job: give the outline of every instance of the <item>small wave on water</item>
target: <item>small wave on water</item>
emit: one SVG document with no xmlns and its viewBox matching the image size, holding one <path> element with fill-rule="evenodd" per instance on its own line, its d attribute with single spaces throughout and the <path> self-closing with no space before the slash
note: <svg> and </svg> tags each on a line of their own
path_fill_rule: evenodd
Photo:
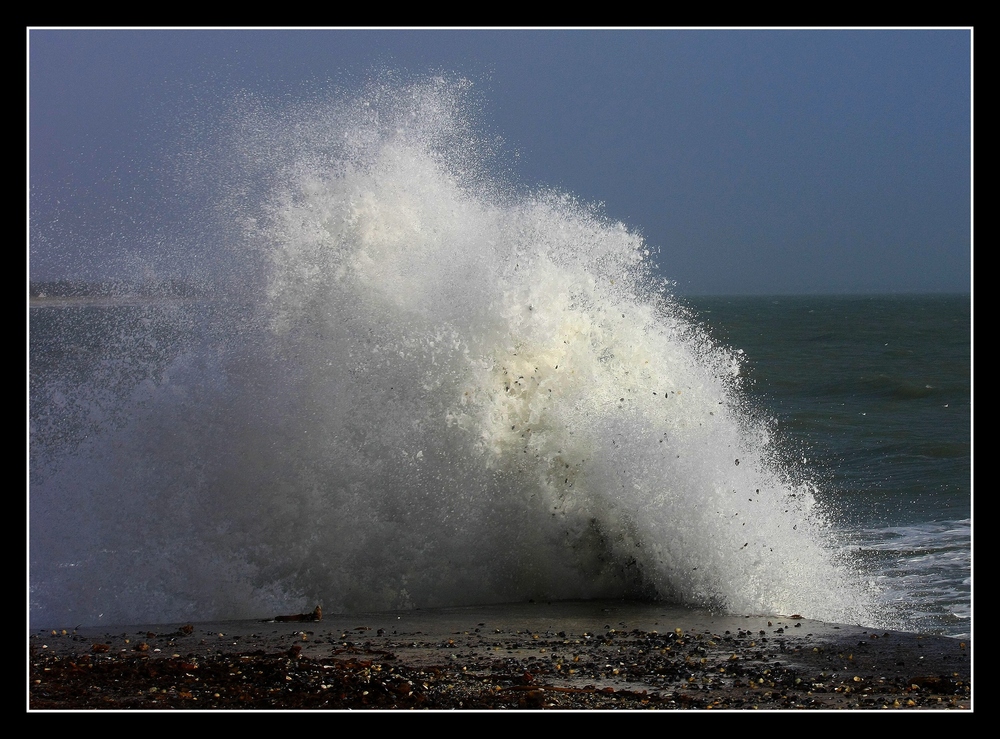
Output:
<svg viewBox="0 0 1000 739">
<path fill-rule="evenodd" d="M 255 265 L 260 276 L 218 298 L 233 305 L 202 318 L 183 310 L 197 337 L 129 392 L 127 417 L 69 453 L 31 487 L 32 622 L 131 622 L 256 616 L 319 604 L 331 612 L 579 598 L 648 598 L 744 613 L 777 613 L 872 625 L 879 620 L 873 587 L 840 552 L 836 528 L 816 500 L 807 473 L 779 462 L 770 433 L 740 392 L 741 357 L 709 339 L 658 278 L 649 247 L 635 232 L 563 192 L 517 190 L 497 180 L 495 147 L 476 133 L 474 97 L 466 81 L 434 77 L 407 84 L 375 82 L 363 94 L 272 113 L 249 105 L 226 152 L 239 172 L 230 197 L 229 260 Z"/>
<path fill-rule="evenodd" d="M 942 632 L 957 638 L 968 638 L 971 634 L 971 605 L 967 599 L 972 577 L 971 548 L 971 519 L 926 523 L 858 531 L 854 534 L 855 544 L 873 564 L 872 571 L 878 572 L 878 586 L 886 603 L 890 604 L 899 628 L 919 632 Z"/>
</svg>

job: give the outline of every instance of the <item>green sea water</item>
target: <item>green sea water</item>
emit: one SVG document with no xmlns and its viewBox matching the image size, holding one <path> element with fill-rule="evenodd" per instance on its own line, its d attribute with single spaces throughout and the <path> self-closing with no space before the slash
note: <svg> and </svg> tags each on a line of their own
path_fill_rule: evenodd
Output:
<svg viewBox="0 0 1000 739">
<path fill-rule="evenodd" d="M 857 547 L 876 563 L 880 584 L 889 590 L 915 629 L 967 635 L 971 610 L 972 430 L 971 301 L 969 295 L 698 297 L 687 300 L 717 340 L 744 352 L 744 389 L 752 405 L 768 416 L 787 458 L 817 482 L 818 495 Z"/>
</svg>

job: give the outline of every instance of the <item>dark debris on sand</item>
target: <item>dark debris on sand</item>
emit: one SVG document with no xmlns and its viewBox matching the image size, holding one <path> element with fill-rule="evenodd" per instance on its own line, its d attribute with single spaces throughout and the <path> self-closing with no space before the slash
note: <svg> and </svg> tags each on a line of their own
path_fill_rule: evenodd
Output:
<svg viewBox="0 0 1000 739">
<path fill-rule="evenodd" d="M 480 629 L 458 632 L 443 640 L 429 641 L 421 634 L 370 633 L 365 626 L 354 630 L 282 632 L 281 636 L 224 639 L 225 634 L 193 634 L 191 626 L 160 637 L 151 632 L 102 639 L 55 632 L 31 636 L 29 706 L 32 710 L 87 709 L 678 709 L 969 709 L 972 701 L 967 645 L 951 639 L 892 632 L 832 643 L 791 634 L 794 625 L 787 622 L 769 630 L 710 632 L 605 631 L 601 634 Z"/>
</svg>

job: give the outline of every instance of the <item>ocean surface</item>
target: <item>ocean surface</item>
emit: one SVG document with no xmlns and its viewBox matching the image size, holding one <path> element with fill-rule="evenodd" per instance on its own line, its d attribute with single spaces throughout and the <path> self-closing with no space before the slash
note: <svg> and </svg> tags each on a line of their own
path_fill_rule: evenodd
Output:
<svg viewBox="0 0 1000 739">
<path fill-rule="evenodd" d="M 689 300 L 715 336 L 747 354 L 747 393 L 770 415 L 789 457 L 809 468 L 817 483 L 817 495 L 834 514 L 844 547 L 854 547 L 871 565 L 885 602 L 892 604 L 892 614 L 911 630 L 965 636 L 970 630 L 971 553 L 971 312 L 969 295 L 885 295 L 881 296 L 703 297 Z"/>
<path fill-rule="evenodd" d="M 382 89 L 271 119 L 257 111 L 238 131 L 228 155 L 240 175 L 225 183 L 217 264 L 231 267 L 182 291 L 123 283 L 95 290 L 36 284 L 29 309 L 29 615 L 33 626 L 253 618 L 323 606 L 327 613 L 549 600 L 635 598 L 748 614 L 777 614 L 953 635 L 971 632 L 971 321 L 969 296 L 775 297 L 677 297 L 667 260 L 628 228 L 562 192 L 518 190 L 494 178 L 488 145 L 477 139 L 463 117 L 463 85 L 434 80 L 404 89 Z"/>
</svg>

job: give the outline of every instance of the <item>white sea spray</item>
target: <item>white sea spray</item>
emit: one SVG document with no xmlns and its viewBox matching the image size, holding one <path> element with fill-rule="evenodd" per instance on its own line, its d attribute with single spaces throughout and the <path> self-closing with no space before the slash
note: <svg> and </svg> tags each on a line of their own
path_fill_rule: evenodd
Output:
<svg viewBox="0 0 1000 739">
<path fill-rule="evenodd" d="M 133 413 L 39 485 L 33 515 L 69 532 L 73 520 L 44 511 L 67 486 L 88 503 L 86 534 L 63 544 L 58 556 L 34 547 L 33 610 L 43 615 L 126 621 L 245 616 L 322 604 L 326 611 L 388 609 L 546 599 L 628 597 L 660 598 L 732 612 L 791 614 L 836 621 L 871 621 L 868 600 L 854 573 L 837 561 L 829 527 L 809 485 L 778 461 L 768 427 L 758 422 L 740 392 L 740 356 L 709 340 L 658 279 L 648 244 L 635 232 L 564 193 L 510 188 L 490 174 L 497 160 L 469 114 L 470 87 L 462 80 L 433 78 L 410 83 L 374 82 L 365 92 L 271 116 L 257 108 L 232 146 L 262 198 L 234 196 L 232 217 L 241 227 L 229 258 L 260 266 L 260 287 L 239 296 L 244 309 L 221 313 L 213 338 L 176 357 L 162 376 L 135 388 Z M 74 563 L 73 574 L 49 575 L 55 562 Z"/>
</svg>

